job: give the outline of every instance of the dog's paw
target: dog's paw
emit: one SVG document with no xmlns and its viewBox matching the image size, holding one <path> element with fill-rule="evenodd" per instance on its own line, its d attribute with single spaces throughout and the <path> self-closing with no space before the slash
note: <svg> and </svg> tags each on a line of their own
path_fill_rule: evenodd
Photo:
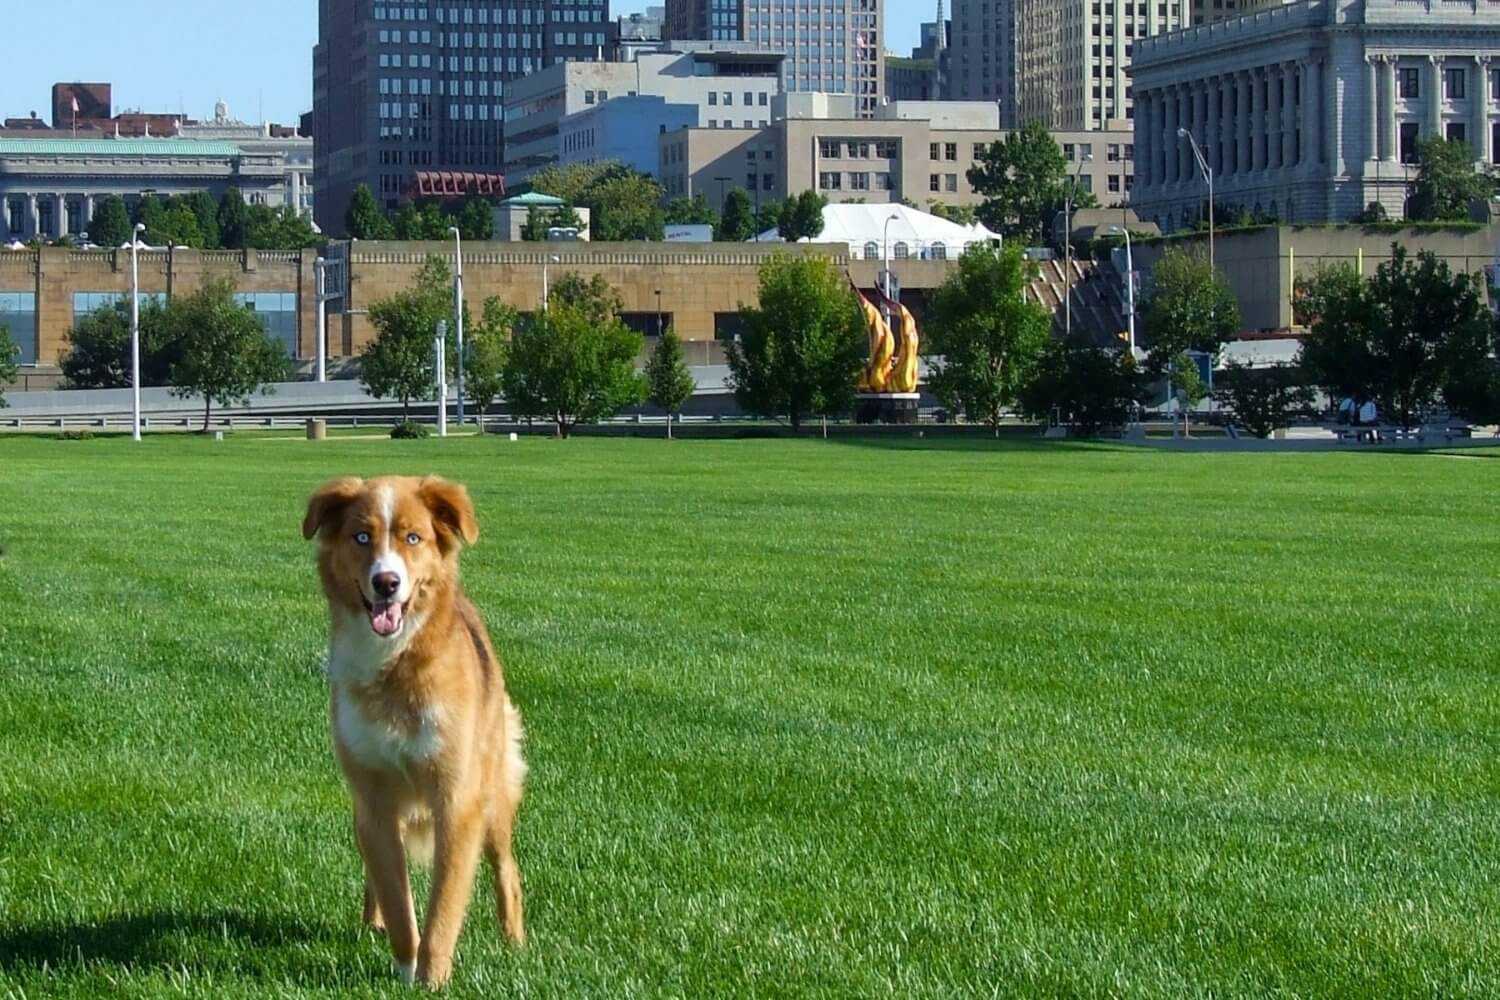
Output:
<svg viewBox="0 0 1500 1000">
<path fill-rule="evenodd" d="M 392 965 L 393 974 L 399 978 L 404 985 L 411 986 L 415 984 L 416 978 L 416 963 L 399 963 L 393 960 Z"/>
</svg>

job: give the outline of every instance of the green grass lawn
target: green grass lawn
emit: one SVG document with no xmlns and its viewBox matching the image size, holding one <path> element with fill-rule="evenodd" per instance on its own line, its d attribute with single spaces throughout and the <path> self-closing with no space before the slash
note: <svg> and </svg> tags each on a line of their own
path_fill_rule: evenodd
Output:
<svg viewBox="0 0 1500 1000">
<path fill-rule="evenodd" d="M 439 472 L 470 484 L 484 535 L 464 559 L 467 586 L 487 617 L 530 732 L 531 781 L 517 836 L 533 943 L 518 953 L 501 945 L 487 889 L 481 889 L 460 946 L 452 996 L 1440 996 L 1500 994 L 1500 612 L 1495 514 L 1500 461 L 1406 454 L 1196 455 L 1101 447 L 982 442 L 548 440 L 300 441 L 172 438 L 0 441 L 0 995 L 399 996 L 384 943 L 359 929 L 360 872 L 346 795 L 329 748 L 324 677 L 325 609 L 299 525 L 307 492 L 333 473 Z"/>
</svg>

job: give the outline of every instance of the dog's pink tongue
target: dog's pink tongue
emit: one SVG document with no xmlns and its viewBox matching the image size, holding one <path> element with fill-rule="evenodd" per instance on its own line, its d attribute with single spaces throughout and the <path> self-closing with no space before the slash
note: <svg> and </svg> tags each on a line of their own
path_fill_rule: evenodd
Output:
<svg viewBox="0 0 1500 1000">
<path fill-rule="evenodd" d="M 398 602 L 376 602 L 370 615 L 372 628 L 377 635 L 388 636 L 395 634 L 401 628 L 403 615 L 403 605 Z"/>
</svg>

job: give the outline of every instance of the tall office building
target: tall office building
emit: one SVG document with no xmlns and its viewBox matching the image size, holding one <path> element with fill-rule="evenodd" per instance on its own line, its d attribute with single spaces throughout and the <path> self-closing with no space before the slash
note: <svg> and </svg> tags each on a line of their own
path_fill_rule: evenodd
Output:
<svg viewBox="0 0 1500 1000">
<path fill-rule="evenodd" d="M 871 118 L 885 97 L 884 32 L 884 0 L 667 0 L 667 34 L 670 39 L 740 40 L 786 53 L 786 90 L 856 95 L 859 115 Z"/>
<path fill-rule="evenodd" d="M 345 209 L 357 185 L 366 183 L 383 206 L 396 207 L 403 195 L 417 187 L 419 173 L 496 174 L 503 163 L 503 101 L 507 83 L 556 62 L 596 58 L 610 35 L 607 0 L 396 0 L 319 0 L 319 41 L 314 50 L 314 103 L 316 220 L 325 233 L 343 234 Z"/>
<path fill-rule="evenodd" d="M 1128 70 L 1134 41 L 1183 27 L 1186 22 L 1185 0 L 1146 3 L 1139 0 L 1015 0 L 1018 30 L 1016 87 L 1018 111 L 1021 121 L 1038 120 L 1053 130 L 1096 130 L 1133 117 Z"/>
<path fill-rule="evenodd" d="M 954 0 L 952 40 L 945 97 L 958 100 L 987 100 L 998 102 L 1002 128 L 1015 128 L 1019 120 L 1016 88 L 1018 63 L 1018 26 L 1016 18 L 1017 0 Z"/>
<path fill-rule="evenodd" d="M 1191 0 L 1191 24 L 1197 25 L 1231 19 L 1260 10 L 1293 2 L 1293 0 Z"/>
</svg>

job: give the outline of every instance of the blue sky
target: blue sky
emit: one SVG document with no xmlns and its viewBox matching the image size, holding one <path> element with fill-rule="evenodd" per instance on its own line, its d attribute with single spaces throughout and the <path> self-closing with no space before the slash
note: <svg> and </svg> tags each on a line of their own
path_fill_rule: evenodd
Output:
<svg viewBox="0 0 1500 1000">
<path fill-rule="evenodd" d="M 208 0 L 0 0 L 0 10 L 9 40 L 4 61 L 4 85 L 0 87 L 0 117 L 21 117 L 32 111 L 50 118 L 50 88 L 57 81 L 113 82 L 115 110 L 134 109 L 210 117 L 215 101 L 223 97 L 236 117 L 249 121 L 268 120 L 291 124 L 311 106 L 311 50 L 317 35 L 316 0 L 258 0 L 232 3 Z M 888 48 L 904 54 L 915 45 L 920 22 L 935 12 L 935 3 L 888 0 Z M 645 9 L 646 0 L 614 0 L 612 12 L 625 13 Z"/>
</svg>

